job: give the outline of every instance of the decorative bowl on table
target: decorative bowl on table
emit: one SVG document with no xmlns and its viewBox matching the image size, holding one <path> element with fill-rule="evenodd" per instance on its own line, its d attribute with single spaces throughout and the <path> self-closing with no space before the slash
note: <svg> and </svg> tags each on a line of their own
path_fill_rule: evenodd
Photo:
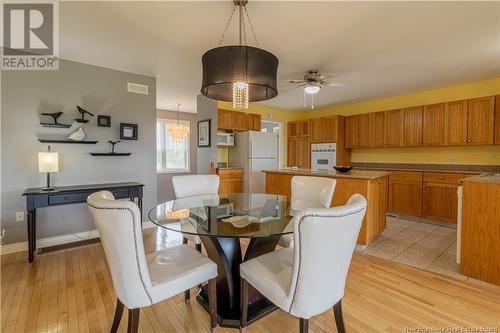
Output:
<svg viewBox="0 0 500 333">
<path fill-rule="evenodd" d="M 334 166 L 335 170 L 341 173 L 346 173 L 352 170 L 352 166 Z"/>
</svg>

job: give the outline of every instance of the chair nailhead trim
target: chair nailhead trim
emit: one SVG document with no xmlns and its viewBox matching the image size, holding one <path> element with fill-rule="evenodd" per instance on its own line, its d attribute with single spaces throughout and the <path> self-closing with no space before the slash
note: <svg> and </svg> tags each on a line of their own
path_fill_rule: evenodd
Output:
<svg viewBox="0 0 500 333">
<path fill-rule="evenodd" d="M 99 207 L 86 203 L 91 207 L 96 209 L 107 210 L 124 210 L 130 212 L 132 218 L 132 222 L 134 238 L 134 244 L 135 248 L 134 248 L 136 259 L 136 263 L 138 271 L 139 276 L 144 290 L 152 306 L 153 303 L 152 298 L 148 292 L 146 288 L 145 283 L 143 277 L 141 273 L 141 267 L 139 262 L 139 258 L 136 234 L 136 227 L 135 218 L 132 210 L 128 208 L 115 208 Z"/>
</svg>

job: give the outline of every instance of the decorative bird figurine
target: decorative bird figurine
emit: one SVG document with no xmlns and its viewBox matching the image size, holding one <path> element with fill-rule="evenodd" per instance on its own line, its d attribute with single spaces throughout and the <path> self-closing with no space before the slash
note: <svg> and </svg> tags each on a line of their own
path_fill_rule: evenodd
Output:
<svg viewBox="0 0 500 333">
<path fill-rule="evenodd" d="M 86 134 L 81 127 L 79 128 L 68 136 L 66 139 L 76 141 L 83 141 L 85 138 Z"/>
<path fill-rule="evenodd" d="M 86 119 L 85 118 L 85 114 L 90 114 L 88 115 L 93 116 L 95 115 L 87 111 L 79 106 L 77 106 L 78 113 L 79 111 L 81 115 L 81 118 L 76 118 L 75 120 L 78 122 L 82 123 L 86 123 L 90 120 Z"/>
<path fill-rule="evenodd" d="M 58 122 L 58 118 L 64 113 L 62 112 L 55 112 L 53 113 L 41 113 L 41 115 L 45 116 L 49 116 L 53 118 L 54 122 L 55 123 L 39 123 L 42 125 L 46 127 L 57 127 L 68 128 L 72 125 L 62 124 Z"/>
<path fill-rule="evenodd" d="M 121 140 L 115 141 L 110 141 L 112 140 L 108 141 L 112 146 L 112 148 L 111 153 L 115 153 L 115 146 L 116 144 L 121 142 Z"/>
</svg>

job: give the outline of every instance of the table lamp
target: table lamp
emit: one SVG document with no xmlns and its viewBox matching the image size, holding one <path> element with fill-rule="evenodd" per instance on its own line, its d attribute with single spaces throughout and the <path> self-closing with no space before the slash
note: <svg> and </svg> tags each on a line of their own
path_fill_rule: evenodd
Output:
<svg viewBox="0 0 500 333">
<path fill-rule="evenodd" d="M 54 172 L 58 172 L 58 152 L 50 152 L 50 146 L 48 146 L 48 152 L 38 152 L 38 168 L 40 173 L 47 173 L 47 187 L 41 189 L 44 191 L 49 191 L 55 188 L 50 186 L 50 173 Z"/>
</svg>

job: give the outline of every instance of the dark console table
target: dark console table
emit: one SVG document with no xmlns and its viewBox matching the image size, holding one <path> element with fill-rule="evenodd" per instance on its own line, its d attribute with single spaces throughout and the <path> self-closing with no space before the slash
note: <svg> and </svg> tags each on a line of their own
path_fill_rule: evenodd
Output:
<svg viewBox="0 0 500 333">
<path fill-rule="evenodd" d="M 96 184 L 56 187 L 54 190 L 44 191 L 40 188 L 31 188 L 26 190 L 23 194 L 26 198 L 27 213 L 28 245 L 28 258 L 29 262 L 33 262 L 34 258 L 34 254 L 36 247 L 36 208 L 56 206 L 79 203 L 84 203 L 90 194 L 98 191 L 105 190 L 112 192 L 116 199 L 128 199 L 135 202 L 136 198 L 141 214 L 141 222 L 142 220 L 142 209 L 143 189 L 144 185 L 136 182 L 122 182 L 120 183 Z"/>
</svg>

